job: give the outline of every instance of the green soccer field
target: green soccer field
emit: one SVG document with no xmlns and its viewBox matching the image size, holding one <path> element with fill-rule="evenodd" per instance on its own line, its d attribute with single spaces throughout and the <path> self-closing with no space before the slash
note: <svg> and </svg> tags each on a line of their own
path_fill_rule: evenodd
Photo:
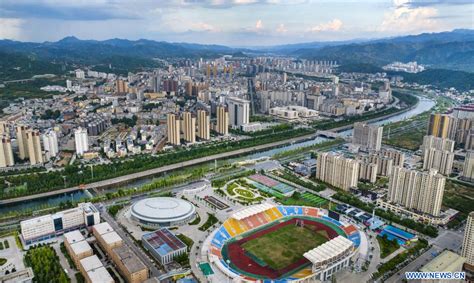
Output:
<svg viewBox="0 0 474 283">
<path fill-rule="evenodd" d="M 244 249 L 266 263 L 270 267 L 275 270 L 278 270 L 286 267 L 302 258 L 304 253 L 328 241 L 328 237 L 326 231 L 315 231 L 310 228 L 304 227 L 298 227 L 294 225 L 288 225 L 279 229 L 247 242 L 242 245 Z"/>
</svg>

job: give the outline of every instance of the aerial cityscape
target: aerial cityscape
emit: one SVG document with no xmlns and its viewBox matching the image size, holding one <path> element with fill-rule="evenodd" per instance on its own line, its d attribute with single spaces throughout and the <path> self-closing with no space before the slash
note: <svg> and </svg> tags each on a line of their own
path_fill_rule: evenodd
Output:
<svg viewBox="0 0 474 283">
<path fill-rule="evenodd" d="M 343 282 L 474 282 L 474 17 L 473 1 L 263 1 L 214 0 L 196 1 L 113 1 L 1 0 L 0 15 L 0 283 L 108 283 Z"/>
</svg>

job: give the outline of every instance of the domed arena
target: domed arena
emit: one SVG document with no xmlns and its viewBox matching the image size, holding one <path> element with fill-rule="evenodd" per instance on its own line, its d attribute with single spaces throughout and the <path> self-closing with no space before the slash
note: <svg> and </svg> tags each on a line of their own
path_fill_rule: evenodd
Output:
<svg viewBox="0 0 474 283">
<path fill-rule="evenodd" d="M 139 201 L 132 205 L 131 212 L 131 218 L 139 223 L 142 227 L 152 228 L 167 227 L 184 225 L 193 220 L 196 216 L 196 210 L 194 205 L 187 201 L 181 199 L 169 197 L 155 197 L 151 198 L 147 198 Z"/>
</svg>

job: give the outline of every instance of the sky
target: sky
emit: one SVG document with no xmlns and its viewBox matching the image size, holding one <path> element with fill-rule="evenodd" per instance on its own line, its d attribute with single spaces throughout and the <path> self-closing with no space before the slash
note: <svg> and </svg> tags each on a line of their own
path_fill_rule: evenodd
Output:
<svg viewBox="0 0 474 283">
<path fill-rule="evenodd" d="M 207 44 L 221 44 L 231 46 L 260 46 L 319 41 L 335 41 L 355 39 L 369 39 L 427 32 L 435 32 L 452 30 L 458 28 L 474 29 L 474 0 L 468 0 L 307 0 L 121 0 L 0 0 L 0 38 L 32 42 L 56 41 L 67 36 L 75 36 L 81 39 L 92 39 L 101 40 L 113 38 L 124 38 L 134 40 L 142 38 L 161 41 L 202 43 Z"/>
</svg>

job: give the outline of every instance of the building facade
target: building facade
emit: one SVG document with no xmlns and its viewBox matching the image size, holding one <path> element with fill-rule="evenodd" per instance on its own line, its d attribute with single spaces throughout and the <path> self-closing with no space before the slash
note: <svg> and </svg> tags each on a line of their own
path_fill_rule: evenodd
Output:
<svg viewBox="0 0 474 283">
<path fill-rule="evenodd" d="M 0 168 L 12 166 L 14 165 L 14 160 L 12 148 L 11 141 L 8 135 L 4 134 L 1 138 L 0 153 Z"/>
<path fill-rule="evenodd" d="M 54 214 L 50 214 L 26 220 L 20 222 L 21 234 L 21 238 L 24 244 L 27 246 L 56 238 L 57 236 L 73 230 L 92 226 L 100 222 L 100 212 L 90 203 L 80 203 L 77 208 L 68 209 Z"/>
<path fill-rule="evenodd" d="M 434 216 L 439 216 L 440 214 L 445 185 L 445 177 L 440 174 L 435 170 L 431 170 L 428 172 L 424 172 L 402 168 L 403 167 L 394 167 L 392 175 L 389 181 L 388 190 L 388 201 L 416 211 Z"/>
<path fill-rule="evenodd" d="M 461 256 L 462 256 L 466 259 L 466 263 L 472 266 L 474 266 L 474 212 L 470 212 L 467 219 L 464 236 L 463 241 Z"/>
<path fill-rule="evenodd" d="M 208 112 L 204 110 L 198 110 L 197 113 L 197 121 L 198 127 L 197 136 L 202 140 L 210 140 L 210 117 Z"/>
<path fill-rule="evenodd" d="M 26 132 L 26 140 L 28 152 L 29 159 L 31 165 L 41 164 L 44 162 L 43 157 L 43 153 L 41 147 L 40 134 L 38 130 L 28 129 Z"/>
<path fill-rule="evenodd" d="M 229 123 L 232 128 L 240 128 L 241 125 L 249 124 L 250 110 L 250 102 L 247 100 L 235 97 L 228 97 L 226 100 L 228 106 L 229 118 Z"/>
<path fill-rule="evenodd" d="M 185 112 L 181 115 L 183 116 L 182 123 L 182 128 L 184 139 L 187 143 L 195 143 L 196 139 L 196 117 L 194 117 L 192 113 L 188 112 Z"/>
<path fill-rule="evenodd" d="M 440 174 L 447 175 L 451 174 L 454 160 L 454 147 L 455 141 L 444 138 L 439 138 L 432 136 L 425 136 L 423 140 L 422 150 L 423 162 L 423 170 L 437 169 Z"/>
<path fill-rule="evenodd" d="M 168 143 L 172 145 L 179 145 L 180 143 L 180 121 L 179 116 L 173 113 L 169 113 L 168 115 L 167 113 L 167 125 Z"/>
<path fill-rule="evenodd" d="M 76 153 L 81 156 L 88 151 L 89 151 L 89 147 L 88 134 L 86 129 L 81 127 L 80 127 L 74 131 Z"/>
<path fill-rule="evenodd" d="M 329 184 L 333 186 L 347 191 L 351 188 L 357 186 L 358 179 L 359 175 L 359 169 L 360 163 L 356 160 L 345 158 L 342 156 L 336 155 L 329 153 L 322 153 L 318 156 L 317 161 L 316 178 Z"/>
<path fill-rule="evenodd" d="M 359 145 L 363 148 L 367 150 L 372 150 L 379 151 L 381 148 L 382 139 L 383 131 L 383 127 L 375 125 L 370 125 L 365 123 L 361 123 L 357 122 L 358 123 L 354 123 L 353 136 L 353 144 Z"/>
<path fill-rule="evenodd" d="M 217 114 L 216 131 L 218 134 L 223 135 L 228 135 L 229 121 L 229 115 L 228 108 L 224 106 L 217 106 L 217 111 L 216 109 Z"/>
</svg>

